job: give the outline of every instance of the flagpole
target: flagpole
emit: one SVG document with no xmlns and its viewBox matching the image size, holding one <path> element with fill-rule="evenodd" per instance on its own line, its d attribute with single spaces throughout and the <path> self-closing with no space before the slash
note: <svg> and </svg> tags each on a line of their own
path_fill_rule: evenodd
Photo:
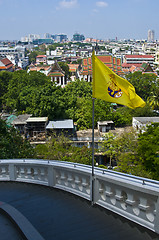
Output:
<svg viewBox="0 0 159 240">
<path fill-rule="evenodd" d="M 92 189 L 90 190 L 92 190 L 91 203 L 92 207 L 94 204 L 94 109 L 95 99 L 93 96 L 92 101 L 92 174 L 91 179 L 92 187 L 91 185 Z M 95 52 L 93 49 L 92 58 L 92 83 L 94 80 L 94 75 L 95 71 L 94 66 L 94 56 Z"/>
<path fill-rule="evenodd" d="M 91 201 L 92 207 L 94 204 L 94 100 L 96 99 L 92 98 L 92 177 L 91 175 L 92 181 L 92 194 L 91 198 L 92 197 Z"/>
</svg>

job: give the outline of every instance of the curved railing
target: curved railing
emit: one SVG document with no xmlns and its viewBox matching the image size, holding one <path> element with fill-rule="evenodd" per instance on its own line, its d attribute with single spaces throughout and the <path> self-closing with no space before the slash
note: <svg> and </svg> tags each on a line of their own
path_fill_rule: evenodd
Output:
<svg viewBox="0 0 159 240">
<path fill-rule="evenodd" d="M 31 183 L 44 185 L 56 188 L 70 192 L 86 199 L 92 202 L 92 188 L 94 197 L 94 203 L 112 211 L 159 234 L 159 182 L 153 180 L 137 177 L 108 170 L 104 170 L 99 168 L 94 168 L 94 175 L 93 180 L 91 175 L 92 173 L 91 166 L 67 162 L 41 160 L 35 159 L 11 159 L 9 160 L 0 160 L 0 181 L 13 181 Z M 92 187 L 92 181 L 93 183 L 93 188 Z"/>
</svg>

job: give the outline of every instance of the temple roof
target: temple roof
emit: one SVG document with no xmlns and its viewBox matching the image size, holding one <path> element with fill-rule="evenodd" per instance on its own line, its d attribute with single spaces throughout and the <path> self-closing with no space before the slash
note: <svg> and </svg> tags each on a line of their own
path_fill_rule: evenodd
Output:
<svg viewBox="0 0 159 240">
<path fill-rule="evenodd" d="M 123 73 L 121 67 L 121 59 L 114 57 L 111 55 L 99 55 L 97 56 L 99 60 L 100 60 L 108 67 L 117 74 L 120 75 L 124 74 Z M 92 73 L 92 62 L 90 57 L 88 58 L 84 58 L 82 64 L 82 69 L 80 73 L 82 75 L 91 75 Z"/>
</svg>

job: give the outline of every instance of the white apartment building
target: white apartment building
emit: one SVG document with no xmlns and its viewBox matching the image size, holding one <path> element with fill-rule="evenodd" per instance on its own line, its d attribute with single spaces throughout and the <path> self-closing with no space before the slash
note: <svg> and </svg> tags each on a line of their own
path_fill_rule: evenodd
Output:
<svg viewBox="0 0 159 240">
<path fill-rule="evenodd" d="M 152 66 L 153 66 L 154 60 L 154 56 L 150 55 L 137 55 L 133 54 L 135 55 L 131 54 L 133 55 L 127 55 L 123 56 L 123 63 L 130 64 L 142 64 L 143 62 L 147 62 Z"/>
<path fill-rule="evenodd" d="M 22 37 L 21 38 L 21 42 L 33 42 L 33 40 L 40 39 L 40 35 L 36 34 L 29 34 L 28 36 Z"/>
<path fill-rule="evenodd" d="M 25 47 L 23 46 L 17 45 L 17 46 L 10 48 L 11 47 L 1 46 L 0 49 L 0 56 L 5 57 L 7 57 L 13 64 L 18 66 L 24 69 L 29 63 L 28 58 L 25 57 Z"/>
</svg>

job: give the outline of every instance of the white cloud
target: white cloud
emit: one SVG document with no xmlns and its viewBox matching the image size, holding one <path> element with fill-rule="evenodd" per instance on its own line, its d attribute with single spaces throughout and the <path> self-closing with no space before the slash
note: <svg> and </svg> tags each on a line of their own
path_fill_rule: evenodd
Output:
<svg viewBox="0 0 159 240">
<path fill-rule="evenodd" d="M 91 10 L 95 13 L 99 12 L 99 10 L 95 9 Z"/>
<path fill-rule="evenodd" d="M 109 4 L 103 1 L 98 1 L 97 3 L 96 1 L 96 6 L 101 7 L 107 7 L 108 5 Z"/>
<path fill-rule="evenodd" d="M 60 8 L 67 8 L 67 9 L 76 7 L 77 5 L 77 0 L 72 0 L 68 1 L 64 0 L 60 2 L 59 5 Z"/>
</svg>

